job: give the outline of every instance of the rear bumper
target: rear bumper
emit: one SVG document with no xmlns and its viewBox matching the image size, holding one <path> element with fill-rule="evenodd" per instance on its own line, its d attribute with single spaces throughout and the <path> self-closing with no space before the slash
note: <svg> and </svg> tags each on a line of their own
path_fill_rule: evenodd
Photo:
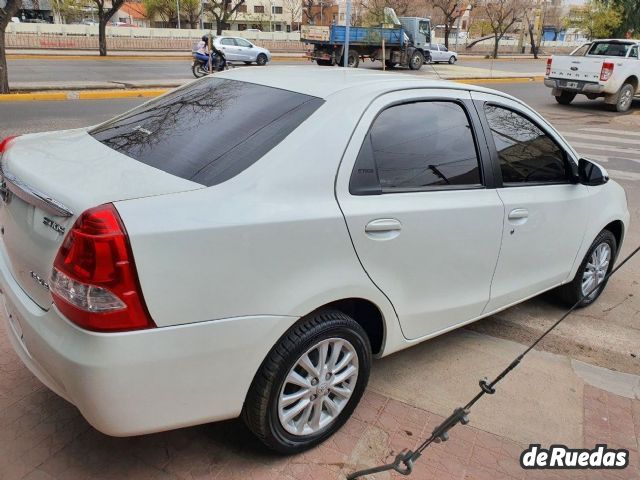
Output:
<svg viewBox="0 0 640 480">
<path fill-rule="evenodd" d="M 67 321 L 54 307 L 47 311 L 40 309 L 20 288 L 7 268 L 3 249 L 0 249 L 0 286 L 6 314 L 7 331 L 14 349 L 30 371 L 52 390 L 78 407 L 82 414 L 95 428 L 109 435 L 126 436 L 160 431 L 236 417 L 241 411 L 246 393 L 261 362 L 280 336 L 297 319 L 293 317 L 262 316 L 244 317 L 125 333 L 105 334 L 83 331 Z"/>
<path fill-rule="evenodd" d="M 562 80 L 550 78 L 544 78 L 544 85 L 551 88 L 555 90 L 566 91 L 572 91 L 577 93 L 594 94 L 599 94 L 604 93 L 605 86 L 598 83 L 591 82 L 575 81 L 578 85 L 577 88 L 568 88 L 565 84 L 568 80 Z"/>
</svg>

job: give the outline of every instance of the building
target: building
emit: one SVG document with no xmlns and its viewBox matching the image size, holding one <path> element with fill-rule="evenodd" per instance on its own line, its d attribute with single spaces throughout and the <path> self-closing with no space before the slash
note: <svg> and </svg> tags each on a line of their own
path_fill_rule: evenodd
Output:
<svg viewBox="0 0 640 480">
<path fill-rule="evenodd" d="M 147 17 L 146 10 L 142 2 L 136 1 L 127 1 L 122 6 L 111 18 L 111 22 L 117 22 L 125 24 L 134 25 L 140 27 L 151 27 L 151 22 Z"/>
<path fill-rule="evenodd" d="M 292 0 L 246 0 L 236 11 L 235 15 L 229 19 L 227 25 L 224 26 L 224 30 L 238 31 L 242 31 L 250 29 L 264 31 L 289 32 L 298 30 L 301 22 L 302 10 L 300 4 Z M 211 24 L 210 18 L 205 24 L 205 28 Z"/>
<path fill-rule="evenodd" d="M 49 0 L 22 0 L 21 8 L 18 11 L 17 16 L 22 22 L 53 23 L 54 17 L 52 6 Z"/>
</svg>

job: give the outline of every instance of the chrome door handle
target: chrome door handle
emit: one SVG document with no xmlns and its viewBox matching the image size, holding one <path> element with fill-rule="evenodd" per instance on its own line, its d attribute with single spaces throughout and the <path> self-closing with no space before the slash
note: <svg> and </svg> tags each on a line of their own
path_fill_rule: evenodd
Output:
<svg viewBox="0 0 640 480">
<path fill-rule="evenodd" d="M 518 208 L 513 210 L 509 213 L 508 218 L 510 220 L 519 220 L 528 218 L 529 214 L 528 210 L 523 208 Z"/>
<path fill-rule="evenodd" d="M 365 232 L 370 233 L 388 232 L 395 231 L 400 231 L 402 227 L 400 222 L 398 220 L 391 218 L 385 218 L 383 219 L 377 219 L 370 222 L 365 226 Z"/>
</svg>

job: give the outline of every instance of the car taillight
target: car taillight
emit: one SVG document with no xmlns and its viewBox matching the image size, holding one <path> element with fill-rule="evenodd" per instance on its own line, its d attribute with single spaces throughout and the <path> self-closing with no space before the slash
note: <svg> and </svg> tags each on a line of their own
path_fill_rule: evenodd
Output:
<svg viewBox="0 0 640 480">
<path fill-rule="evenodd" d="M 552 58 L 548 58 L 547 60 L 546 67 L 546 74 L 547 76 L 550 75 L 551 71 L 552 62 Z"/>
<path fill-rule="evenodd" d="M 56 306 L 70 321 L 85 329 L 97 331 L 125 331 L 156 327 L 148 312 L 142 294 L 127 234 L 117 211 L 112 204 L 106 204 L 88 210 L 81 214 L 64 240 L 55 259 L 50 284 L 50 289 Z"/>
<path fill-rule="evenodd" d="M 0 156 L 6 151 L 8 150 L 12 142 L 18 136 L 10 136 L 8 137 L 7 137 L 1 141 L 0 142 Z"/>
<path fill-rule="evenodd" d="M 610 62 L 604 62 L 602 66 L 601 72 L 600 75 L 600 81 L 607 81 L 611 76 L 613 72 L 614 68 L 614 63 Z"/>
</svg>

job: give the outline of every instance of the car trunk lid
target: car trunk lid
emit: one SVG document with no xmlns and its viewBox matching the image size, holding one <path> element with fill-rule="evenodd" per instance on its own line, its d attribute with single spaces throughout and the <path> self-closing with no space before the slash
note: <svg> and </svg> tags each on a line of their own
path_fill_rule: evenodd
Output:
<svg viewBox="0 0 640 480">
<path fill-rule="evenodd" d="M 581 56 L 553 56 L 549 78 L 561 79 L 570 81 L 599 82 L 602 65 L 606 59 Z"/>
<path fill-rule="evenodd" d="M 105 203 L 203 188 L 200 184 L 183 179 L 137 161 L 102 144 L 82 129 L 51 133 L 26 135 L 16 139 L 2 157 L 3 186 L 2 191 L 3 201 L 0 210 L 0 230 L 3 252 L 15 279 L 28 296 L 44 309 L 50 308 L 52 301 L 48 286 L 53 261 L 66 233 L 84 210 Z"/>
</svg>

